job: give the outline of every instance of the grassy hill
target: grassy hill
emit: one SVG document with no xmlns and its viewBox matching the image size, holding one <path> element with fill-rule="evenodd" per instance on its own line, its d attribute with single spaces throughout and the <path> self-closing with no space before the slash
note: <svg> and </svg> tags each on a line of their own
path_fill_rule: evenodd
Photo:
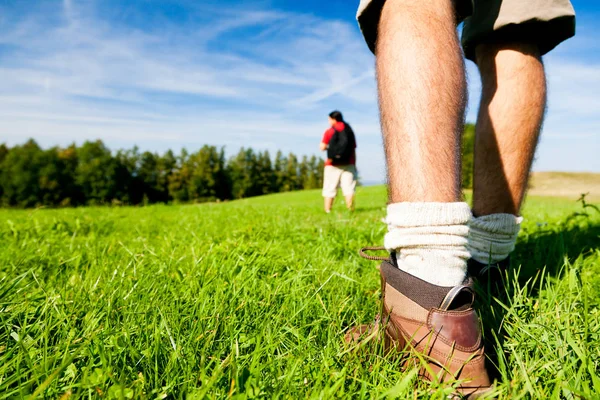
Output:
<svg viewBox="0 0 600 400">
<path fill-rule="evenodd" d="M 587 198 L 594 201 L 600 201 L 600 173 L 585 173 L 563 172 L 533 172 L 531 179 L 529 192 L 534 195 L 566 197 L 576 199 L 582 194 L 587 193 Z"/>
<path fill-rule="evenodd" d="M 414 371 L 403 372 L 391 356 L 344 347 L 340 338 L 352 324 L 371 321 L 378 309 L 379 281 L 376 264 L 357 257 L 358 247 L 381 244 L 384 234 L 385 190 L 380 186 L 359 189 L 357 212 L 349 214 L 338 205 L 330 216 L 322 213 L 319 191 L 289 193 L 218 204 L 132 208 L 86 208 L 55 210 L 0 210 L 0 399 L 32 395 L 50 398 L 262 398 L 269 397 L 310 398 L 353 397 L 444 398 L 452 389 L 416 382 Z M 482 295 L 480 309 L 488 327 L 487 338 L 497 337 L 502 382 L 497 385 L 498 398 L 594 398 L 600 391 L 600 322 L 598 294 L 600 287 L 600 213 L 567 199 L 531 197 L 524 210 L 525 221 L 512 266 L 521 270 L 519 279 L 512 278 L 507 298 L 502 303 Z"/>
</svg>

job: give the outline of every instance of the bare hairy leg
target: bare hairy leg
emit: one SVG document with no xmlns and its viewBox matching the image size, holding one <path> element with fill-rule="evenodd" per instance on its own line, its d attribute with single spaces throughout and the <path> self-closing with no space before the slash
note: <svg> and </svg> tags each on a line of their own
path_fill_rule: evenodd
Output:
<svg viewBox="0 0 600 400">
<path fill-rule="evenodd" d="M 525 195 L 530 171 L 543 119 L 546 103 L 546 85 L 544 69 L 539 50 L 535 44 L 521 43 L 519 44 L 481 44 L 476 49 L 477 61 L 482 81 L 482 97 L 476 127 L 474 170 L 473 210 L 476 216 L 488 215 L 497 213 L 518 214 Z"/>
<path fill-rule="evenodd" d="M 463 127 L 466 97 L 464 64 L 456 32 L 453 2 L 448 0 L 423 1 L 417 0 L 394 0 L 385 2 L 381 16 L 376 53 L 376 65 L 383 136 L 387 162 L 390 202 L 451 202 L 460 200 L 460 139 Z"/>
</svg>

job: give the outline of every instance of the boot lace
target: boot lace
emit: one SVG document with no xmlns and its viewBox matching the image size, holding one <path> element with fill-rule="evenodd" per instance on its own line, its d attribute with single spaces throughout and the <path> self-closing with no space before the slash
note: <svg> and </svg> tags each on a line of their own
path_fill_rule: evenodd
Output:
<svg viewBox="0 0 600 400">
<path fill-rule="evenodd" d="M 391 261 L 391 260 L 390 256 L 378 256 L 370 255 L 366 254 L 366 252 L 377 251 L 388 251 L 384 248 L 386 247 L 378 246 L 374 246 L 376 247 L 364 247 L 359 250 L 359 255 L 363 258 L 374 261 Z"/>
</svg>

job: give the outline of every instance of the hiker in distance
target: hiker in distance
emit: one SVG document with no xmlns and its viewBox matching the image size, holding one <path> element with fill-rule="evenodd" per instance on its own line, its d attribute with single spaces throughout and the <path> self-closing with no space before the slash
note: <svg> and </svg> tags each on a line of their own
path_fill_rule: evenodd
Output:
<svg viewBox="0 0 600 400">
<path fill-rule="evenodd" d="M 329 123 L 331 127 L 324 133 L 320 146 L 321 151 L 327 150 L 327 157 L 324 169 L 323 189 L 322 194 L 324 198 L 324 208 L 326 213 L 330 213 L 335 198 L 337 194 L 337 189 L 339 185 L 345 198 L 346 205 L 349 210 L 353 210 L 355 190 L 357 178 L 356 161 L 356 141 L 354 133 L 349 124 L 344 121 L 341 111 L 334 111 L 329 114 Z"/>
<path fill-rule="evenodd" d="M 346 340 L 351 343 L 381 329 L 387 348 L 413 351 L 431 368 L 422 368 L 422 378 L 429 380 L 459 379 L 462 383 L 457 390 L 464 396 L 475 396 L 490 391 L 492 383 L 485 364 L 486 355 L 480 331 L 479 317 L 473 308 L 473 279 L 484 288 L 501 283 L 496 272 L 508 266 L 522 219 L 520 212 L 546 106 L 546 83 L 542 56 L 575 33 L 575 13 L 569 0 L 524 1 L 520 0 L 361 0 L 357 17 L 368 46 L 375 55 L 381 124 L 387 165 L 389 198 L 386 221 L 388 226 L 383 245 L 390 255 L 381 265 L 383 311 L 374 324 L 354 328 L 347 333 Z M 462 47 L 466 58 L 476 63 L 481 76 L 482 92 L 476 127 L 474 170 L 473 209 L 462 200 L 460 150 L 466 100 L 465 66 L 456 27 L 463 20 Z"/>
</svg>

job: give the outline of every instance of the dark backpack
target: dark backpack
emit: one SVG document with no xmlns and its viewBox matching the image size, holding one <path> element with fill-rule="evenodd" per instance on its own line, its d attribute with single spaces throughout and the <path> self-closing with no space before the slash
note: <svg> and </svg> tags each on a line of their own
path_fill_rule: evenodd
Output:
<svg viewBox="0 0 600 400">
<path fill-rule="evenodd" d="M 327 155 L 328 159 L 331 159 L 333 165 L 345 165 L 350 164 L 350 160 L 353 154 L 355 146 L 355 138 L 351 127 L 346 123 L 344 123 L 344 128 L 341 132 L 334 129 L 334 133 L 329 142 L 328 146 Z"/>
</svg>

